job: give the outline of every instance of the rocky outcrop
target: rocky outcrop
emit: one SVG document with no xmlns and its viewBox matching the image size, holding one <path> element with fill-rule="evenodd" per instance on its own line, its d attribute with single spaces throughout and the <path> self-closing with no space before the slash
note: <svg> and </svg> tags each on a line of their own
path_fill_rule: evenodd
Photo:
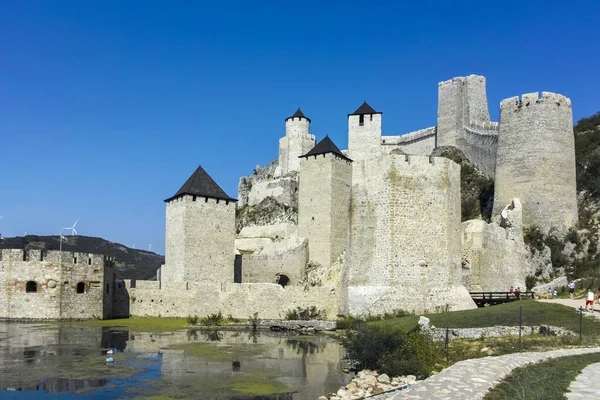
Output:
<svg viewBox="0 0 600 400">
<path fill-rule="evenodd" d="M 248 226 L 263 225 L 272 225 L 284 223 L 297 225 L 298 212 L 297 207 L 293 207 L 288 205 L 282 204 L 272 197 L 267 197 L 259 203 L 255 205 L 247 205 L 236 208 L 236 233 L 240 233 L 243 228 Z"/>
</svg>

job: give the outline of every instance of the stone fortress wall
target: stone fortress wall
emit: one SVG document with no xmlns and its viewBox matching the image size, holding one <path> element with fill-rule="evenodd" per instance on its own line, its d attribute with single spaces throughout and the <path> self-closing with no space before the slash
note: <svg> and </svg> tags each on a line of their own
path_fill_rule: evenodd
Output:
<svg viewBox="0 0 600 400">
<path fill-rule="evenodd" d="M 56 320 L 104 318 L 111 318 L 117 314 L 113 309 L 113 298 L 117 283 L 116 271 L 110 267 L 109 261 L 105 256 L 95 254 L 39 250 L 4 249 L 0 251 L 0 319 L 49 319 Z"/>
</svg>

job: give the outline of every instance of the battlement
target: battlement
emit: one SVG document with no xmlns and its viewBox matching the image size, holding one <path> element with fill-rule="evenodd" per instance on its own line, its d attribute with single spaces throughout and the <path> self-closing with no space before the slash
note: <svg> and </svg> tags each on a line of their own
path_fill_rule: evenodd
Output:
<svg viewBox="0 0 600 400">
<path fill-rule="evenodd" d="M 501 110 L 504 110 L 512 108 L 516 110 L 524 108 L 522 106 L 528 107 L 533 106 L 536 104 L 549 104 L 554 103 L 558 106 L 565 105 L 570 108 L 571 106 L 571 101 L 568 97 L 551 92 L 541 92 L 541 97 L 539 92 L 530 93 L 522 94 L 521 98 L 518 96 L 508 98 L 501 101 L 500 106 Z"/>
<path fill-rule="evenodd" d="M 78 265 L 107 266 L 109 262 L 109 258 L 103 254 L 83 253 L 66 251 L 50 250 L 34 250 L 12 249 L 0 249 L 0 262 L 47 262 Z"/>
<path fill-rule="evenodd" d="M 475 81 L 479 80 L 480 81 L 485 82 L 486 79 L 485 76 L 473 74 L 472 74 L 465 77 L 454 77 L 451 79 L 444 81 L 442 81 L 438 83 L 438 87 L 441 86 L 455 85 L 459 84 L 462 85 L 469 81 Z"/>
<path fill-rule="evenodd" d="M 437 168 L 444 169 L 446 165 L 450 165 L 452 164 L 459 165 L 453 161 L 443 157 L 437 157 L 417 155 L 401 154 L 399 155 L 391 154 L 387 156 L 397 158 L 397 165 L 401 167 L 406 166 L 406 167 L 413 166 L 421 166 L 429 168 Z"/>
<path fill-rule="evenodd" d="M 166 206 L 169 207 L 175 204 L 181 203 L 183 202 L 188 203 L 197 202 L 228 205 L 230 203 L 236 204 L 234 200 L 229 200 L 210 197 L 185 194 L 172 199 L 166 202 Z"/>
<path fill-rule="evenodd" d="M 484 122 L 471 122 L 467 128 L 469 128 L 476 131 L 492 131 L 497 133 L 499 129 L 499 122 L 486 121 Z"/>
</svg>

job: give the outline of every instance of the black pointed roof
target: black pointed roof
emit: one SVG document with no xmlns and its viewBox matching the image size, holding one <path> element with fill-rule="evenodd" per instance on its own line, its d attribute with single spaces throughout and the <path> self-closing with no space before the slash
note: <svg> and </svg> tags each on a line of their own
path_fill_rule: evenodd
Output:
<svg viewBox="0 0 600 400">
<path fill-rule="evenodd" d="M 237 201 L 237 199 L 229 197 L 221 188 L 208 174 L 200 165 L 178 191 L 175 195 L 165 200 L 167 202 L 181 196 L 186 195 L 200 196 L 231 201 Z"/>
<path fill-rule="evenodd" d="M 373 109 L 365 100 L 362 105 L 353 113 L 348 115 L 356 115 L 375 114 L 381 114 L 381 112 L 378 112 Z"/>
<path fill-rule="evenodd" d="M 306 117 L 303 113 L 299 107 L 296 112 L 291 116 L 287 118 L 286 117 L 286 121 L 291 118 L 298 117 L 307 119 L 310 123 L 311 122 L 310 118 Z"/>
<path fill-rule="evenodd" d="M 323 139 L 312 149 L 307 153 L 299 157 L 304 157 L 308 158 L 310 156 L 316 156 L 316 155 L 332 153 L 339 157 L 348 161 L 352 162 L 352 160 L 344 155 L 328 136 L 326 135 L 324 139 Z"/>
</svg>

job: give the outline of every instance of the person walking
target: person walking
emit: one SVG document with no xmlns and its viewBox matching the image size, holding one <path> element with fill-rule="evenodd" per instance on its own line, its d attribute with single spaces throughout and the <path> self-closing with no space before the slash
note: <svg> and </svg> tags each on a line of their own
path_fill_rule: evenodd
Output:
<svg viewBox="0 0 600 400">
<path fill-rule="evenodd" d="M 516 291 L 515 289 L 515 294 L 516 300 L 520 300 L 520 293 L 521 295 L 520 287 L 517 287 Z"/>
<path fill-rule="evenodd" d="M 570 299 L 573 299 L 574 297 L 575 283 L 572 281 L 571 281 L 568 286 L 569 290 Z"/>
<path fill-rule="evenodd" d="M 594 292 L 590 289 L 588 289 L 587 299 L 585 305 L 585 311 L 588 311 L 588 305 L 591 305 L 591 312 L 594 312 L 594 304 L 595 296 Z"/>
</svg>

